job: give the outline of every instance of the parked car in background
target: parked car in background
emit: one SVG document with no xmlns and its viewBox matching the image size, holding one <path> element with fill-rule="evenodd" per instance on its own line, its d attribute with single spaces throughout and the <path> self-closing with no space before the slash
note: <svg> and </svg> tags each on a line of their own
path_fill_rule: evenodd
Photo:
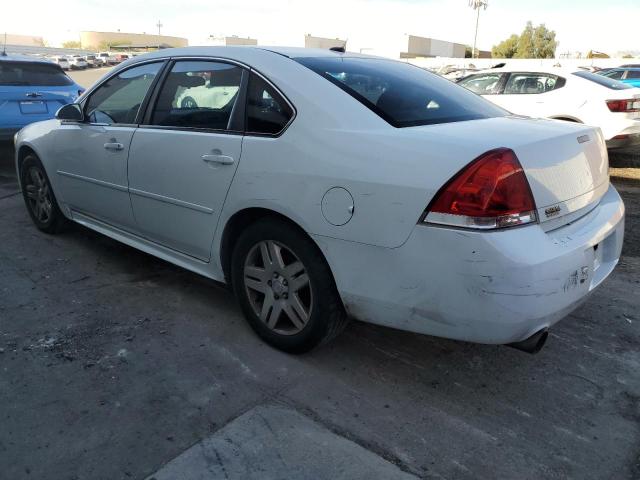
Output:
<svg viewBox="0 0 640 480">
<path fill-rule="evenodd" d="M 83 89 L 64 73 L 59 64 L 54 64 L 48 60 L 25 56 L 10 56 L 0 56 L 0 139 L 5 140 L 9 139 L 24 126 L 30 123 L 53 118 L 57 110 L 64 105 L 74 102 L 81 93 Z"/>
<path fill-rule="evenodd" d="M 69 60 L 66 56 L 53 56 L 52 58 L 51 56 L 51 61 L 59 65 L 62 69 L 67 71 L 71 69 L 71 64 Z"/>
<path fill-rule="evenodd" d="M 474 68 L 458 68 L 456 69 L 451 69 L 446 72 L 442 74 L 443 77 L 453 81 L 463 78 L 469 75 L 479 71 L 478 69 Z"/>
<path fill-rule="evenodd" d="M 463 86 L 511 112 L 532 117 L 545 117 L 597 126 L 602 130 L 608 148 L 635 152 L 640 150 L 640 89 L 595 73 L 583 70 L 564 70 L 557 68 L 545 70 L 525 71 L 518 69 L 501 68 L 488 70 L 468 76 L 458 81 L 459 85 Z"/>
<path fill-rule="evenodd" d="M 606 77 L 623 82 L 635 87 L 640 87 L 640 68 L 623 68 L 613 68 L 599 71 L 597 73 Z"/>
<path fill-rule="evenodd" d="M 78 55 L 75 55 L 68 57 L 70 65 L 71 70 L 78 70 L 85 69 L 89 66 L 88 65 L 86 61 L 82 56 Z"/>
<path fill-rule="evenodd" d="M 548 328 L 580 305 L 610 274 L 619 260 L 624 234 L 624 204 L 609 180 L 606 148 L 598 128 L 581 124 L 517 117 L 445 79 L 403 62 L 319 49 L 242 47 L 196 47 L 155 51 L 114 69 L 75 103 L 62 108 L 55 119 L 26 127 L 16 137 L 16 167 L 27 209 L 35 225 L 44 232 L 57 233 L 69 219 L 210 278 L 230 283 L 251 326 L 267 343 L 290 352 L 304 352 L 338 335 L 348 317 L 430 335 L 491 344 L 509 344 L 532 353 L 543 347 Z M 184 105 L 178 100 L 191 92 L 201 103 Z M 228 95 L 204 95 L 206 87 Z"/>
<path fill-rule="evenodd" d="M 88 55 L 84 55 L 83 57 L 85 60 L 89 68 L 93 68 L 99 66 L 98 64 L 96 55 L 90 54 Z"/>
<path fill-rule="evenodd" d="M 96 55 L 96 59 L 103 65 L 105 66 L 114 65 L 118 63 L 114 55 L 113 55 L 108 52 L 101 52 Z"/>
<path fill-rule="evenodd" d="M 129 59 L 130 58 L 128 54 L 119 53 L 115 53 L 117 54 L 114 54 L 115 62 L 117 63 L 121 63 L 124 61 Z"/>
</svg>

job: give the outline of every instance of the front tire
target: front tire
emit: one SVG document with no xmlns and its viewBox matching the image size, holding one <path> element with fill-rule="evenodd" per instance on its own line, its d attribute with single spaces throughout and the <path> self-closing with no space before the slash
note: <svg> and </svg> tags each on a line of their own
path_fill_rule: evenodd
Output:
<svg viewBox="0 0 640 480">
<path fill-rule="evenodd" d="M 21 165 L 20 172 L 23 197 L 28 211 L 33 221 L 37 228 L 46 233 L 53 234 L 61 232 L 67 225 L 68 221 L 61 211 L 59 207 L 44 167 L 38 158 L 34 155 L 27 155 Z"/>
<path fill-rule="evenodd" d="M 232 286 L 245 316 L 252 327 L 263 340 L 278 349 L 292 353 L 303 353 L 331 340 L 341 332 L 346 324 L 347 318 L 329 268 L 318 247 L 305 235 L 287 222 L 277 219 L 269 218 L 261 220 L 250 226 L 240 235 L 232 255 L 231 270 Z"/>
</svg>

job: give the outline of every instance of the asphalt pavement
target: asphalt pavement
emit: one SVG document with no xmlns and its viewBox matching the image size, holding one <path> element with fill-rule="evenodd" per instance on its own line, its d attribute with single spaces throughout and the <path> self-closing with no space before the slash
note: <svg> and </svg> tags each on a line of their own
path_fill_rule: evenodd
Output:
<svg viewBox="0 0 640 480">
<path fill-rule="evenodd" d="M 0 150 L 0 479 L 95 479 L 296 478 L 575 479 L 640 479 L 640 177 L 615 178 L 627 205 L 627 233 L 624 254 L 616 271 L 583 306 L 552 329 L 546 348 L 534 356 L 502 346 L 473 345 L 353 322 L 336 341 L 307 355 L 289 356 L 262 343 L 246 324 L 231 294 L 224 287 L 78 226 L 56 237 L 43 234 L 32 225 L 15 182 L 10 148 Z"/>
</svg>

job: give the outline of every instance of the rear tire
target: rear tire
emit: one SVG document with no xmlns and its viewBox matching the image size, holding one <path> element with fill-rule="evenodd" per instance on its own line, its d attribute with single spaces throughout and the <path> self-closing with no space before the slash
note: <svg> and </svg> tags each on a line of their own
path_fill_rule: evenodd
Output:
<svg viewBox="0 0 640 480">
<path fill-rule="evenodd" d="M 285 221 L 272 218 L 265 218 L 251 225 L 242 232 L 233 251 L 231 265 L 231 278 L 233 289 L 248 322 L 260 337 L 275 348 L 292 353 L 303 353 L 336 337 L 346 326 L 347 318 L 330 270 L 320 250 L 307 236 Z"/>
<path fill-rule="evenodd" d="M 46 172 L 40 160 L 35 155 L 31 154 L 26 156 L 21 165 L 20 170 L 20 174 L 23 198 L 30 216 L 37 228 L 46 233 L 51 234 L 62 232 L 69 222 L 61 211 L 59 207 Z"/>
</svg>

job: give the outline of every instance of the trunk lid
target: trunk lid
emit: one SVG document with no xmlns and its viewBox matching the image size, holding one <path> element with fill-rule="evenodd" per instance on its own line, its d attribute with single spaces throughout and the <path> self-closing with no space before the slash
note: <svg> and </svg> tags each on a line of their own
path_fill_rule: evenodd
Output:
<svg viewBox="0 0 640 480">
<path fill-rule="evenodd" d="M 603 136 L 599 129 L 581 124 L 547 119 L 534 119 L 516 116 L 510 116 L 480 120 L 411 128 L 414 134 L 424 135 L 433 149 L 438 144 L 461 159 L 456 166 L 458 171 L 475 158 L 490 150 L 503 147 L 512 149 L 520 162 L 530 185 L 536 205 L 539 221 L 545 230 L 556 228 L 572 221 L 586 213 L 597 204 L 609 187 L 608 156 Z M 466 137 L 467 142 L 459 142 Z"/>
</svg>

